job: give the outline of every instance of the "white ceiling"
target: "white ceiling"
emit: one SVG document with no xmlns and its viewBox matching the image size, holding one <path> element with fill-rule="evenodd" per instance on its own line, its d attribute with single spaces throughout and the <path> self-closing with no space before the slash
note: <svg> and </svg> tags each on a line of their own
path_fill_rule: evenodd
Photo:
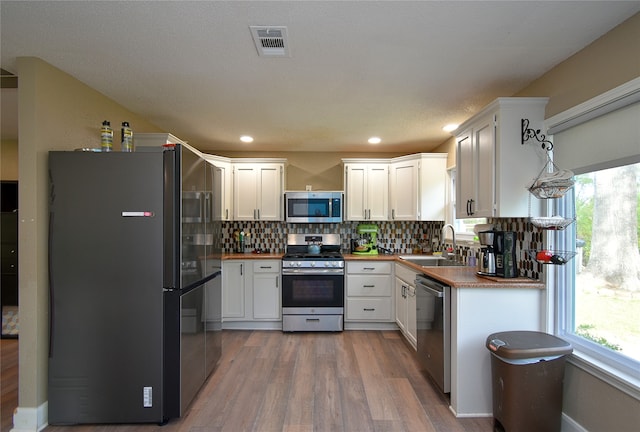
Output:
<svg viewBox="0 0 640 432">
<path fill-rule="evenodd" d="M 640 10 L 640 1 L 291 1 L 77 1 L 1 2 L 1 67 L 14 73 L 17 56 L 36 56 L 80 80 L 161 128 L 204 150 L 251 151 L 374 151 L 399 153 L 431 150 L 450 136 L 441 129 L 447 123 L 462 122 L 496 97 L 511 95 Z M 286 58 L 259 57 L 249 29 L 251 25 L 287 26 L 291 56 Z M 373 147 L 365 142 L 372 135 L 380 136 L 383 142 Z M 254 144 L 239 143 L 242 133 L 255 136 Z M 12 133 L 3 113 L 2 134 Z"/>
</svg>

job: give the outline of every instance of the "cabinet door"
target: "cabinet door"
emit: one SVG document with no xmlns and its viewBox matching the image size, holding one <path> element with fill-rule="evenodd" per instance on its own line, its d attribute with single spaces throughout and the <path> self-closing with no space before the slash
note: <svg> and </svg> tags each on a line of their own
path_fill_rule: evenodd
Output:
<svg viewBox="0 0 640 432">
<path fill-rule="evenodd" d="M 231 180 L 231 170 L 229 164 L 216 163 L 213 167 L 213 216 L 214 220 L 231 220 L 231 197 L 232 193 Z"/>
<path fill-rule="evenodd" d="M 222 311 L 223 319 L 228 318 L 245 318 L 245 283 L 246 263 L 235 261 L 224 261 L 222 267 Z"/>
<path fill-rule="evenodd" d="M 257 184 L 258 171 L 254 166 L 236 165 L 233 170 L 234 174 L 233 183 L 233 208 L 234 220 L 254 220 L 257 214 L 258 193 Z"/>
<path fill-rule="evenodd" d="M 492 217 L 493 213 L 495 190 L 495 133 L 494 116 L 492 115 L 479 124 L 474 131 L 474 140 L 475 152 L 477 159 L 477 195 L 477 199 L 474 217 Z"/>
<path fill-rule="evenodd" d="M 473 217 L 471 205 L 475 205 L 476 195 L 475 189 L 476 187 L 475 176 L 476 174 L 474 149 L 470 130 L 457 137 L 457 144 L 456 181 L 456 218 Z"/>
<path fill-rule="evenodd" d="M 389 168 L 385 163 L 380 165 L 372 165 L 367 172 L 367 202 L 368 214 L 367 220 L 378 221 L 384 221 L 388 220 L 389 190 Z"/>
<path fill-rule="evenodd" d="M 407 284 L 396 277 L 395 282 L 395 300 L 396 322 L 401 331 L 406 332 L 407 310 L 406 300 L 405 296 L 406 288 Z"/>
<path fill-rule="evenodd" d="M 345 211 L 345 219 L 355 221 L 365 220 L 365 215 L 367 192 L 366 186 L 367 172 L 367 166 L 364 164 L 350 164 L 345 167 Z"/>
<path fill-rule="evenodd" d="M 416 291 L 415 286 L 409 285 L 406 291 L 406 298 L 407 318 L 405 327 L 406 333 L 407 338 L 412 345 L 416 348 L 417 340 L 417 331 L 416 296 Z"/>
<path fill-rule="evenodd" d="M 447 154 L 434 154 L 431 156 L 422 158 L 419 163 L 418 170 L 418 212 L 419 220 L 424 221 L 428 221 L 445 220 L 445 214 L 446 189 L 447 181 Z"/>
<path fill-rule="evenodd" d="M 481 118 L 471 126 L 470 130 L 457 137 L 457 157 L 456 218 L 463 218 L 492 217 L 493 213 L 495 190 L 495 124 L 493 114 Z"/>
<path fill-rule="evenodd" d="M 271 220 L 273 221 L 282 220 L 283 195 L 282 186 L 282 167 L 279 165 L 267 165 L 258 167 L 258 172 L 257 213 L 256 218 L 260 220 Z"/>
<path fill-rule="evenodd" d="M 418 164 L 416 160 L 412 161 L 398 162 L 391 165 L 390 182 L 391 220 L 418 220 Z"/>
<path fill-rule="evenodd" d="M 254 273 L 253 280 L 253 319 L 268 319 L 277 320 L 281 319 L 280 295 L 280 277 L 279 273 Z"/>
</svg>

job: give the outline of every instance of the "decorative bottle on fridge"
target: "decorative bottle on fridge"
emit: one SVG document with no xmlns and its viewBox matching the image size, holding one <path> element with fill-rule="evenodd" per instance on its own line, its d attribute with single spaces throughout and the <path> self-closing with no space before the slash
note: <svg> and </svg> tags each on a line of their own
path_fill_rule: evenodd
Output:
<svg viewBox="0 0 640 432">
<path fill-rule="evenodd" d="M 121 152 L 132 152 L 134 148 L 133 147 L 133 132 L 128 122 L 124 121 L 126 122 L 122 122 L 121 135 Z"/>
</svg>

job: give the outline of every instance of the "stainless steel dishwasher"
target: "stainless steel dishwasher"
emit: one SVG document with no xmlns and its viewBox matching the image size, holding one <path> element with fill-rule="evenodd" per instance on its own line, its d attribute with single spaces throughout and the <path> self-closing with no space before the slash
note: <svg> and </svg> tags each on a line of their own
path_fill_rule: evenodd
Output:
<svg viewBox="0 0 640 432">
<path fill-rule="evenodd" d="M 417 275 L 415 280 L 416 286 L 417 350 L 420 363 L 431 377 L 444 393 L 450 393 L 451 381 L 451 344 L 450 301 L 451 287 L 440 282 L 423 275 Z"/>
</svg>

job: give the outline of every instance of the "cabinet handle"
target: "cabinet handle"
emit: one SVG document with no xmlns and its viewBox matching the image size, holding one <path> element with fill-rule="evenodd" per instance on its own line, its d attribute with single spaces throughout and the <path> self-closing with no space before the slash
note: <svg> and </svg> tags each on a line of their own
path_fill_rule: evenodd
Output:
<svg viewBox="0 0 640 432">
<path fill-rule="evenodd" d="M 376 286 L 374 285 L 363 285 L 364 288 L 373 288 Z"/>
<path fill-rule="evenodd" d="M 243 273 L 243 265 L 245 264 L 241 264 L 240 269 L 240 274 L 242 277 Z"/>
<path fill-rule="evenodd" d="M 392 220 L 395 220 L 395 209 L 392 209 L 391 216 Z"/>
<path fill-rule="evenodd" d="M 363 308 L 364 311 L 375 311 L 375 308 Z"/>
<path fill-rule="evenodd" d="M 318 322 L 321 320 L 318 318 L 307 318 L 306 321 L 309 322 Z"/>
<path fill-rule="evenodd" d="M 229 218 L 229 209 L 226 209 L 225 212 L 225 219 L 228 220 Z"/>
<path fill-rule="evenodd" d="M 363 270 L 370 270 L 372 271 L 376 269 L 373 267 L 365 267 L 367 268 L 363 268 Z"/>
<path fill-rule="evenodd" d="M 469 203 L 470 201 L 469 206 L 470 212 L 469 210 L 469 215 L 473 215 L 475 213 L 473 207 L 474 207 L 473 205 L 475 201 L 472 198 L 471 200 L 470 198 Z"/>
<path fill-rule="evenodd" d="M 257 217 L 258 215 L 257 219 L 260 220 L 260 209 L 257 209 Z"/>
<path fill-rule="evenodd" d="M 261 269 L 270 269 L 273 267 L 271 266 L 260 266 Z"/>
</svg>

